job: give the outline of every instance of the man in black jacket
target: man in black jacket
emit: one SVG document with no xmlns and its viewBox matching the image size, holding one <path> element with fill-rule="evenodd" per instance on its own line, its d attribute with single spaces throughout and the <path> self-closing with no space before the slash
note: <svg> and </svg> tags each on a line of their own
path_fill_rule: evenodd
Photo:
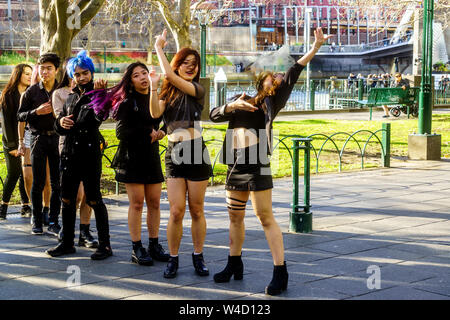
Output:
<svg viewBox="0 0 450 320">
<path fill-rule="evenodd" d="M 100 136 L 99 127 L 101 122 L 95 115 L 93 109 L 89 106 L 91 99 L 87 94 L 95 89 L 106 87 L 106 82 L 99 80 L 94 85 L 93 78 L 94 66 L 91 59 L 87 57 L 85 51 L 81 51 L 76 57 L 71 59 L 67 66 L 67 72 L 77 85 L 66 101 L 63 108 L 55 123 L 55 129 L 58 134 L 65 136 L 61 157 L 61 187 L 63 231 L 62 242 L 54 248 L 47 250 L 47 254 L 53 257 L 60 256 L 71 253 L 75 253 L 74 242 L 74 236 L 76 216 L 76 198 L 80 182 L 83 181 L 87 204 L 94 209 L 99 240 L 99 245 L 96 251 L 91 257 L 94 261 L 104 259 L 112 255 L 110 243 L 108 215 L 100 190 L 100 179 L 102 167 L 102 157 L 100 145 Z"/>
<path fill-rule="evenodd" d="M 32 234 L 43 235 L 42 196 L 42 192 L 44 188 L 46 179 L 46 164 L 48 159 L 50 171 L 51 192 L 49 222 L 48 233 L 57 236 L 60 230 L 58 219 L 61 207 L 59 177 L 59 165 L 58 138 L 53 127 L 55 119 L 51 102 L 51 96 L 58 84 L 55 78 L 60 64 L 60 59 L 56 54 L 48 53 L 40 56 L 38 60 L 38 68 L 41 81 L 38 83 L 28 88 L 22 97 L 18 113 L 18 120 L 22 122 L 27 122 L 31 130 L 31 160 L 33 176 L 33 182 L 31 190 L 31 194 L 33 210 L 33 219 Z"/>
</svg>

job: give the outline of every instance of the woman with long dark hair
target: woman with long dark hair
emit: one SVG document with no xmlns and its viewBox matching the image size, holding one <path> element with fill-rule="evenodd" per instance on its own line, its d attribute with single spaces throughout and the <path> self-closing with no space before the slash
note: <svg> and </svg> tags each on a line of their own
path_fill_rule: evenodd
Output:
<svg viewBox="0 0 450 320">
<path fill-rule="evenodd" d="M 243 266 L 241 254 L 245 236 L 245 229 L 244 220 L 246 204 L 250 196 L 255 213 L 262 225 L 272 254 L 274 268 L 272 280 L 265 290 L 267 295 L 276 295 L 287 289 L 288 276 L 284 254 L 283 240 L 282 233 L 273 215 L 272 208 L 272 191 L 273 185 L 270 167 L 269 156 L 272 150 L 272 122 L 280 110 L 285 106 L 302 70 L 314 56 L 322 44 L 331 36 L 324 36 L 319 27 L 315 32 L 315 41 L 312 48 L 289 69 L 283 77 L 268 71 L 260 73 L 256 80 L 257 93 L 255 97 L 249 97 L 244 94 L 232 102 L 215 108 L 210 113 L 211 120 L 215 122 L 229 122 L 227 133 L 223 148 L 223 154 L 228 168 L 226 186 L 226 192 L 230 225 L 230 247 L 227 265 L 224 270 L 214 275 L 215 282 L 228 282 L 233 275 L 236 280 L 243 278 Z"/>
<path fill-rule="evenodd" d="M 19 107 L 21 95 L 29 86 L 31 82 L 32 67 L 26 64 L 19 64 L 14 68 L 11 76 L 7 84 L 0 97 L 0 106 L 2 113 L 1 121 L 2 131 L 2 140 L 4 153 L 7 169 L 7 176 L 5 180 L 2 198 L 2 204 L 0 210 L 0 220 L 6 219 L 8 205 L 17 182 L 19 179 L 19 187 L 22 203 L 22 207 L 21 211 L 22 215 L 30 214 L 31 210 L 28 197 L 25 189 L 23 176 L 21 168 L 21 162 L 20 155 L 18 151 L 19 145 L 18 128 L 17 111 Z"/>
<path fill-rule="evenodd" d="M 212 170 L 208 153 L 201 134 L 200 119 L 205 97 L 205 90 L 199 82 L 200 57 L 197 51 L 188 48 L 184 48 L 177 52 L 170 64 L 165 56 L 163 49 L 166 45 L 166 30 L 157 38 L 155 46 L 160 65 L 165 77 L 159 98 L 157 93 L 160 77 L 152 68 L 150 75 L 151 83 L 150 110 L 152 117 L 157 118 L 162 116 L 167 127 L 168 145 L 165 156 L 167 191 L 170 208 L 170 216 L 167 230 L 170 258 L 163 276 L 170 279 L 176 277 L 178 266 L 178 253 L 183 230 L 183 222 L 186 206 L 186 193 L 188 197 L 189 210 L 192 220 L 191 231 L 194 248 L 192 259 L 196 273 L 201 276 L 209 276 L 209 271 L 204 262 L 203 253 L 203 247 L 206 234 L 206 220 L 204 214 L 204 199 L 207 186 Z"/>
<path fill-rule="evenodd" d="M 165 136 L 165 132 L 160 129 L 161 118 L 152 118 L 149 111 L 150 88 L 149 71 L 146 65 L 137 61 L 129 65 L 121 81 L 114 87 L 106 91 L 100 91 L 95 94 L 92 104 L 95 111 L 105 119 L 111 113 L 113 119 L 117 120 L 116 135 L 120 142 L 111 166 L 116 170 L 116 180 L 125 184 L 129 200 L 128 219 L 129 230 L 132 243 L 132 262 L 147 266 L 152 265 L 154 260 L 167 262 L 169 257 L 159 243 L 160 213 L 160 198 L 164 177 L 162 172 L 159 151 L 159 141 Z M 142 245 L 141 236 L 142 214 L 145 200 L 147 207 L 147 225 L 149 240 L 148 251 Z"/>
</svg>

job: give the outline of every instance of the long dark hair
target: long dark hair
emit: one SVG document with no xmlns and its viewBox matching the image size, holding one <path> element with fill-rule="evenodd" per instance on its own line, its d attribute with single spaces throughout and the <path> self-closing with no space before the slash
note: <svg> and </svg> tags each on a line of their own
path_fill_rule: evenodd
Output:
<svg viewBox="0 0 450 320">
<path fill-rule="evenodd" d="M 176 54 L 173 58 L 170 64 L 173 71 L 178 75 L 178 70 L 186 58 L 190 55 L 194 55 L 196 60 L 197 65 L 199 70 L 193 81 L 199 82 L 200 76 L 200 57 L 199 53 L 195 50 L 190 48 L 184 48 L 179 51 Z M 166 79 L 164 79 L 160 95 L 158 99 L 172 102 L 177 99 L 182 92 Z"/>
<path fill-rule="evenodd" d="M 70 84 L 71 78 L 70 78 L 66 69 L 68 63 L 70 59 L 69 57 L 68 60 L 67 58 L 63 64 L 63 70 L 64 72 L 62 80 L 58 85 L 57 89 L 63 88 L 69 86 Z"/>
<path fill-rule="evenodd" d="M 148 71 L 149 71 L 146 65 L 140 62 L 136 62 L 129 65 L 126 70 L 122 79 L 117 85 L 109 89 L 104 89 L 96 90 L 91 93 L 92 95 L 91 105 L 95 112 L 97 116 L 104 120 L 106 120 L 110 114 L 113 119 L 116 119 L 117 111 L 119 106 L 128 96 L 132 91 L 132 82 L 131 77 L 133 72 L 136 67 L 141 67 Z"/>
<path fill-rule="evenodd" d="M 0 110 L 3 106 L 7 95 L 11 94 L 14 90 L 16 90 L 20 82 L 23 73 L 25 69 L 26 68 L 30 68 L 32 71 L 33 69 L 30 65 L 26 64 L 20 64 L 16 66 L 15 66 L 13 70 L 9 80 L 3 91 L 0 97 Z"/>
</svg>

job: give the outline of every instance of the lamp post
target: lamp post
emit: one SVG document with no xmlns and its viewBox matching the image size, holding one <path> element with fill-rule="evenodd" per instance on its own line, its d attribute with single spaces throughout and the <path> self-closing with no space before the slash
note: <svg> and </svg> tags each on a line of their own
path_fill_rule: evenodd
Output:
<svg viewBox="0 0 450 320">
<path fill-rule="evenodd" d="M 419 110 L 418 133 L 421 134 L 431 134 L 432 112 L 432 48 L 433 44 L 432 37 L 433 33 L 432 29 L 433 23 L 433 9 L 434 5 L 433 0 L 424 0 L 423 32 L 422 45 L 422 60 L 421 81 L 419 97 Z"/>
<path fill-rule="evenodd" d="M 200 75 L 202 78 L 206 77 L 206 30 L 207 26 L 211 21 L 212 17 L 212 13 L 211 11 L 217 9 L 214 3 L 208 2 L 204 2 L 195 7 L 196 13 L 196 17 L 199 23 L 201 32 L 200 43 L 200 57 L 201 61 L 200 68 Z M 191 8 L 192 8 L 196 5 L 194 4 Z"/>
<path fill-rule="evenodd" d="M 418 160 L 441 160 L 441 135 L 431 133 L 432 117 L 432 57 L 433 43 L 432 39 L 433 29 L 433 12 L 434 0 L 424 0 L 423 8 L 424 12 L 423 23 L 422 50 L 422 59 L 421 82 L 419 96 L 419 109 L 418 134 L 410 134 L 408 137 L 408 155 L 409 159 Z"/>
</svg>

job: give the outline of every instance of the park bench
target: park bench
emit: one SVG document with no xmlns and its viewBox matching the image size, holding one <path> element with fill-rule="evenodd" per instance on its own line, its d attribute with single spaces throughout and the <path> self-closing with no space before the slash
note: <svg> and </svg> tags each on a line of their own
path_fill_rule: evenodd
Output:
<svg viewBox="0 0 450 320">
<path fill-rule="evenodd" d="M 406 89 L 400 88 L 372 88 L 369 92 L 367 100 L 358 100 L 358 104 L 369 107 L 370 109 L 370 120 L 372 120 L 372 108 L 375 106 L 392 105 L 399 106 L 397 105 L 406 106 L 408 118 L 410 114 L 410 107 L 414 107 L 418 101 L 418 94 L 420 88 L 416 87 L 411 87 Z M 417 113 L 416 107 L 412 113 L 412 114 L 416 115 Z"/>
</svg>

